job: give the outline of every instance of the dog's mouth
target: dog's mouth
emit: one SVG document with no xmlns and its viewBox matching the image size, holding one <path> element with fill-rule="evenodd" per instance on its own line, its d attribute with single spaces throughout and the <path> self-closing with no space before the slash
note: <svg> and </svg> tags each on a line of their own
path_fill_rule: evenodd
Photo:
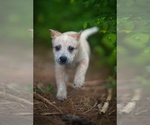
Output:
<svg viewBox="0 0 150 125">
<path fill-rule="evenodd" d="M 61 65 L 65 65 L 63 66 L 68 65 L 67 61 L 66 63 L 62 62 L 57 62 Z"/>
<path fill-rule="evenodd" d="M 71 65 L 71 62 L 67 61 L 66 62 L 62 62 L 58 60 L 57 59 L 57 63 L 63 66 L 66 66 Z"/>
</svg>

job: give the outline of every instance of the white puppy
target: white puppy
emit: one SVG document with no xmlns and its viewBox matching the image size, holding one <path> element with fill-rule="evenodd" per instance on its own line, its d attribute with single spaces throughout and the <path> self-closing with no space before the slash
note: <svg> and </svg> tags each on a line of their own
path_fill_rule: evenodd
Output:
<svg viewBox="0 0 150 125">
<path fill-rule="evenodd" d="M 67 98 L 66 83 L 65 84 L 66 73 L 65 71 L 67 68 L 77 66 L 76 74 L 75 75 L 74 80 L 74 84 L 75 88 L 80 88 L 83 86 L 87 69 L 88 69 L 89 61 L 90 48 L 88 43 L 87 40 L 88 36 L 89 36 L 97 32 L 98 30 L 98 28 L 96 27 L 92 27 L 94 28 L 87 29 L 81 32 L 69 32 L 61 33 L 57 31 L 53 30 L 50 29 L 52 39 L 53 51 L 55 59 L 55 73 L 57 88 L 57 97 L 59 100 L 63 100 Z"/>
</svg>

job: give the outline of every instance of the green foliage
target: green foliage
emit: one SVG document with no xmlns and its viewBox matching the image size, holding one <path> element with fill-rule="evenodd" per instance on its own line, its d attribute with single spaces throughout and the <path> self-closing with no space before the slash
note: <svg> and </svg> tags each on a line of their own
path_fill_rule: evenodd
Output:
<svg viewBox="0 0 150 125">
<path fill-rule="evenodd" d="M 85 0 L 78 0 L 83 3 L 86 8 L 92 8 L 95 10 L 96 14 L 93 19 L 94 20 L 87 21 L 83 23 L 83 28 L 85 28 L 95 26 L 99 27 L 100 31 L 99 30 L 99 35 L 101 40 L 97 42 L 95 43 L 97 44 L 91 42 L 91 45 L 94 51 L 99 57 L 100 58 L 99 63 L 101 66 L 105 64 L 110 67 L 113 71 L 113 69 L 116 64 L 116 1 L 114 0 L 89 0 L 83 1 Z"/>
<path fill-rule="evenodd" d="M 116 87 L 117 84 L 116 83 L 116 78 L 115 78 L 111 76 L 109 76 L 108 81 L 106 84 L 107 89 L 108 88 L 111 88 L 116 90 L 117 85 Z"/>
<path fill-rule="evenodd" d="M 47 46 L 51 49 L 50 37 L 50 33 L 49 35 L 48 29 L 55 29 L 62 32 L 67 31 L 79 31 L 82 29 L 84 29 L 95 26 L 99 27 L 99 32 L 95 35 L 90 37 L 89 40 L 92 50 L 92 57 L 98 57 L 98 65 L 102 66 L 106 66 L 109 67 L 113 72 L 113 69 L 116 64 L 116 0 L 72 0 L 68 1 L 56 0 L 51 1 L 47 0 L 44 1 L 36 0 L 34 6 L 35 4 L 35 11 L 34 15 L 35 24 L 34 22 L 35 28 L 34 26 L 35 32 L 35 39 L 36 43 L 37 43 Z"/>
<path fill-rule="evenodd" d="M 1 1 L 0 8 L 1 8 L 1 12 L 4 12 L 2 13 L 1 14 L 1 27 L 0 34 L 1 42 L 12 42 L 13 44 L 17 44 L 17 45 L 21 43 L 21 44 L 28 43 L 31 47 L 31 38 L 30 34 L 28 30 L 29 29 L 33 28 L 33 6 L 31 1 L 29 0 L 25 1 L 21 0 L 13 0 L 11 1 Z"/>
<path fill-rule="evenodd" d="M 50 85 L 48 85 L 48 87 L 46 89 L 47 92 L 52 93 L 54 92 L 54 90 L 52 86 Z"/>
<path fill-rule="evenodd" d="M 137 0 L 136 2 L 133 0 L 125 1 L 127 0 L 118 1 L 118 11 L 117 21 L 118 31 L 117 29 L 118 37 L 118 47 L 117 45 L 118 53 L 118 61 L 119 67 L 131 67 L 135 74 L 133 78 L 133 79 L 137 79 L 141 86 L 137 86 L 140 88 L 146 87 L 149 88 L 149 84 L 150 68 L 149 69 L 150 63 L 149 64 L 150 60 L 150 34 L 149 35 L 150 28 L 150 21 L 149 13 L 146 8 L 148 8 L 146 6 L 148 5 L 148 1 L 143 1 Z M 124 6 L 123 8 L 119 8 L 119 7 Z M 126 11 L 126 8 L 128 8 L 128 11 Z"/>
<path fill-rule="evenodd" d="M 137 67 L 141 66 L 142 67 L 148 65 L 148 64 L 150 60 L 148 57 L 149 54 L 150 56 L 150 51 L 149 42 L 150 38 L 149 31 L 150 28 L 149 23 L 149 18 L 142 14 L 140 14 L 139 8 L 146 5 L 147 2 L 145 1 L 140 1 L 138 0 L 137 3 L 134 3 L 134 0 L 130 0 L 130 2 L 123 0 L 124 1 L 117 3 L 121 6 L 129 7 L 129 8 L 128 12 L 132 12 L 129 14 L 130 13 L 126 13 L 126 10 L 121 8 L 118 10 L 121 10 L 120 14 L 119 13 L 117 24 L 118 22 L 118 54 L 120 59 L 120 55 L 121 56 L 125 58 L 120 61 L 123 65 L 125 61 L 123 60 L 129 60 L 130 65 L 139 66 Z M 137 14 L 136 16 L 134 12 L 139 12 L 138 16 Z M 121 14 L 122 12 L 124 15 Z M 146 14 L 146 11 L 145 12 Z"/>
</svg>

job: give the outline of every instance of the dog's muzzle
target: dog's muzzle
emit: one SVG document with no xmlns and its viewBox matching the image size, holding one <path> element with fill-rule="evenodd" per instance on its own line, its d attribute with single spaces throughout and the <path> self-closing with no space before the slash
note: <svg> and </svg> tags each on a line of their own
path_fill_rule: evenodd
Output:
<svg viewBox="0 0 150 125">
<path fill-rule="evenodd" d="M 61 56 L 59 59 L 59 63 L 62 64 L 67 64 L 67 57 L 65 56 Z"/>
</svg>

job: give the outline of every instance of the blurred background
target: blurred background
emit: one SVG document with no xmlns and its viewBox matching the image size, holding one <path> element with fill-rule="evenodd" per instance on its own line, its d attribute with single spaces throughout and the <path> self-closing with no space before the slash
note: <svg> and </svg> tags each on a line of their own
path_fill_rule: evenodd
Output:
<svg viewBox="0 0 150 125">
<path fill-rule="evenodd" d="M 43 1 L 37 0 L 35 1 L 34 2 L 34 34 L 35 36 L 34 41 L 35 51 L 38 50 L 43 47 L 50 50 L 51 48 L 51 41 L 50 34 L 48 31 L 49 29 L 53 29 L 57 30 L 61 32 L 72 31 L 78 31 L 83 30 L 87 28 L 95 26 L 99 27 L 99 32 L 89 38 L 89 42 L 91 47 L 92 53 L 91 57 L 97 66 L 102 67 L 107 67 L 112 74 L 114 72 L 114 68 L 116 64 L 116 0 L 70 0 L 66 1 L 58 0 L 53 0 L 51 1 L 47 0 Z"/>
<path fill-rule="evenodd" d="M 117 106 L 118 108 L 117 113 L 117 121 L 118 125 L 124 125 L 128 124 L 134 125 L 132 124 L 140 125 L 142 124 L 147 125 L 150 123 L 150 119 L 148 117 L 150 113 L 150 108 L 149 104 L 150 92 L 150 57 L 150 33 L 149 35 L 150 28 L 149 23 L 150 25 L 150 17 L 148 16 L 150 11 L 149 4 L 150 4 L 148 0 L 143 1 L 137 0 L 124 0 L 120 1 L 118 0 L 117 3 Z"/>
<path fill-rule="evenodd" d="M 33 28 L 33 1 L 31 0 L 25 0 L 27 1 L 19 0 L 13 0 L 9 1 L 1 0 L 0 3 L 0 28 L 1 26 L 0 33 L 0 108 L 0 124 L 3 125 L 9 124 L 13 125 L 17 125 L 20 124 L 25 125 L 32 124 L 33 122 L 33 115 L 32 117 L 33 111 L 33 39 L 29 30 Z M 32 115 L 28 116 L 21 116 L 17 114 L 21 113 L 25 113 L 27 112 Z"/>
</svg>

